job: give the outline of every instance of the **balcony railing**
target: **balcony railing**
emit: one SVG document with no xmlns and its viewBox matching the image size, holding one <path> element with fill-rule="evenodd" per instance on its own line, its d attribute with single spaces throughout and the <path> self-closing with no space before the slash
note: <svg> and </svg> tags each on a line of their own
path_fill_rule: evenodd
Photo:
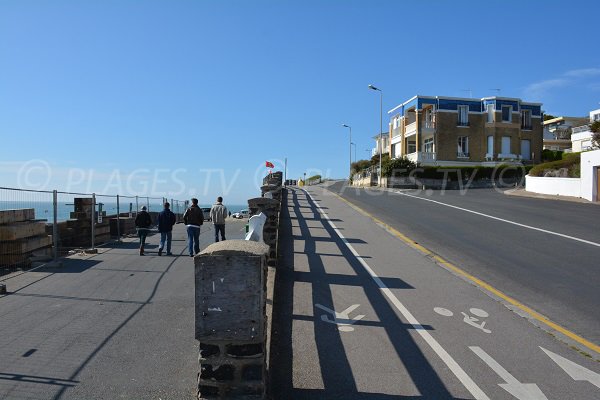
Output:
<svg viewBox="0 0 600 400">
<path fill-rule="evenodd" d="M 469 152 L 457 152 L 457 158 L 468 158 L 470 157 Z"/>
<path fill-rule="evenodd" d="M 435 121 L 425 121 L 423 126 L 425 130 L 426 129 L 434 129 L 435 127 Z"/>
<path fill-rule="evenodd" d="M 589 131 L 590 127 L 589 125 L 582 125 L 584 126 L 580 126 L 572 128 L 572 132 L 573 134 L 577 133 Z"/>
<path fill-rule="evenodd" d="M 412 123 L 405 126 L 405 136 L 410 136 L 416 134 L 416 121 Z"/>
<path fill-rule="evenodd" d="M 436 153 L 434 152 L 414 152 L 406 155 L 406 158 L 411 161 L 416 163 L 418 162 L 422 162 L 435 161 L 436 159 Z"/>
</svg>

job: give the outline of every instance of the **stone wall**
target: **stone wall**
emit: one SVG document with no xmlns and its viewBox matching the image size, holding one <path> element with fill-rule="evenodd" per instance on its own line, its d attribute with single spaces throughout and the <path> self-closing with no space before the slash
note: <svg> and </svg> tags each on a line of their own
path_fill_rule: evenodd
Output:
<svg viewBox="0 0 600 400">
<path fill-rule="evenodd" d="M 263 212 L 267 217 L 263 230 L 263 242 L 240 240 L 228 240 L 215 243 L 209 246 L 194 258 L 195 268 L 195 336 L 199 342 L 199 365 L 197 399 L 264 399 L 267 393 L 269 348 L 270 343 L 271 317 L 277 256 L 278 232 L 282 193 L 282 172 L 276 172 L 265 177 L 261 191 L 262 196 L 248 200 L 250 217 Z M 272 306 L 267 305 L 267 298 Z"/>
</svg>

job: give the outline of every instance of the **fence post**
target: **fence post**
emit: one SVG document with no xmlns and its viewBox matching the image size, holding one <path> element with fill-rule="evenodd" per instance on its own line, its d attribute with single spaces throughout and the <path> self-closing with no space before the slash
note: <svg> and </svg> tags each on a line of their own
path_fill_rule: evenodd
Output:
<svg viewBox="0 0 600 400">
<path fill-rule="evenodd" d="M 91 230 L 91 249 L 93 250 L 95 247 L 95 233 L 96 213 L 96 197 L 95 193 L 92 193 L 92 201 Z"/>
<path fill-rule="evenodd" d="M 117 193 L 116 197 L 117 201 L 117 241 L 121 242 L 120 241 L 120 235 L 121 237 L 120 230 L 120 209 L 119 200 L 119 196 Z"/>
<path fill-rule="evenodd" d="M 57 261 L 58 257 L 58 221 L 57 214 L 58 210 L 57 199 L 57 190 L 53 190 L 53 231 L 52 229 L 53 235 L 53 246 L 54 250 L 53 253 L 53 257 L 54 261 Z"/>
</svg>

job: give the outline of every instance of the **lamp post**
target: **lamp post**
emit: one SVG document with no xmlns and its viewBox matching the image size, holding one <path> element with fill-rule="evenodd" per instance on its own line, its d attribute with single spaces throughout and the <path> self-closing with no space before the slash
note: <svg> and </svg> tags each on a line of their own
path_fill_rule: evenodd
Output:
<svg viewBox="0 0 600 400">
<path fill-rule="evenodd" d="M 349 144 L 352 146 L 354 146 L 354 162 L 356 162 L 356 144 L 352 142 Z"/>
<path fill-rule="evenodd" d="M 381 186 L 382 164 L 383 146 L 382 133 L 383 135 L 382 122 L 382 99 L 383 97 L 382 92 L 383 91 L 371 84 L 367 86 L 369 89 L 380 92 L 380 125 L 379 150 L 379 171 L 378 176 L 379 186 Z"/>
<path fill-rule="evenodd" d="M 352 173 L 352 127 L 346 124 L 342 124 L 343 127 L 349 128 L 349 140 L 350 144 L 349 151 L 349 158 L 350 162 L 349 167 L 349 177 L 351 177 Z"/>
</svg>

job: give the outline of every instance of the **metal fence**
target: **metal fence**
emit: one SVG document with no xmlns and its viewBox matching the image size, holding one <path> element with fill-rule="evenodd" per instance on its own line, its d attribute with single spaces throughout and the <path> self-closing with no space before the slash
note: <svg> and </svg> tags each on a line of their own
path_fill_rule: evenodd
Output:
<svg viewBox="0 0 600 400">
<path fill-rule="evenodd" d="M 19 269 L 25 269 L 38 266 L 74 251 L 93 249 L 100 246 L 109 246 L 125 237 L 136 234 L 134 219 L 142 206 L 146 206 L 154 222 L 164 203 L 169 201 L 179 223 L 182 217 L 189 204 L 187 200 L 168 199 L 163 197 L 132 196 L 63 192 L 55 190 L 45 191 L 0 187 L 0 275 Z"/>
</svg>

